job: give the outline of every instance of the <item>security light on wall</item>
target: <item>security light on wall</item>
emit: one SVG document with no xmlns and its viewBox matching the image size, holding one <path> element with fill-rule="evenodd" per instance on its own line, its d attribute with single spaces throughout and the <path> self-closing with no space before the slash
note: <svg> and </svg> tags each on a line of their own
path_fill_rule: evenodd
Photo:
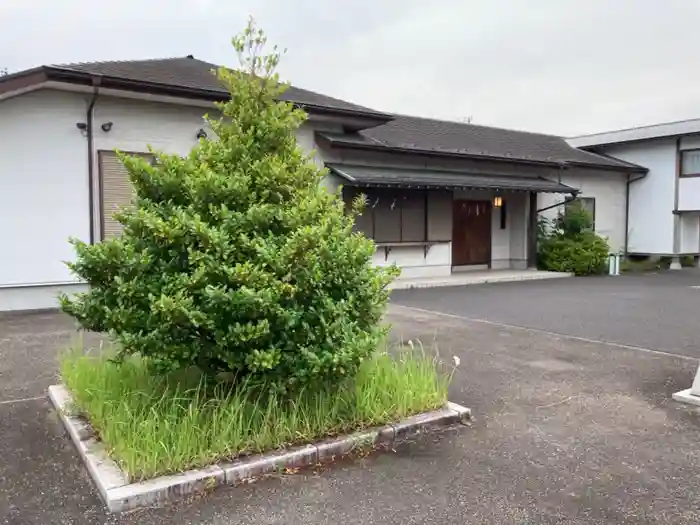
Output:
<svg viewBox="0 0 700 525">
<path fill-rule="evenodd" d="M 113 122 L 106 122 L 101 125 L 101 129 L 105 132 L 110 132 L 113 126 Z"/>
<path fill-rule="evenodd" d="M 206 139 L 208 135 L 207 135 L 206 131 L 202 128 L 201 128 L 197 131 L 196 136 L 196 138 L 199 139 Z"/>
<path fill-rule="evenodd" d="M 497 207 L 501 207 L 503 203 L 502 198 L 501 196 L 494 196 L 493 201 L 493 206 L 499 208 Z"/>
</svg>

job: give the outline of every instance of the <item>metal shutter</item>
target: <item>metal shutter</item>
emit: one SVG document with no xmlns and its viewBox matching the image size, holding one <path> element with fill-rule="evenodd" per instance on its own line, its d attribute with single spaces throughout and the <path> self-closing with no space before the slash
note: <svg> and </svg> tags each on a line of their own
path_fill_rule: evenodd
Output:
<svg viewBox="0 0 700 525">
<path fill-rule="evenodd" d="M 121 233 L 122 225 L 115 220 L 113 215 L 119 209 L 131 204 L 134 196 L 134 192 L 126 168 L 113 151 L 99 151 L 99 165 L 102 191 L 101 200 L 102 215 L 101 219 L 102 229 L 102 239 L 107 239 Z M 151 155 L 138 153 L 137 155 L 141 155 L 151 158 Z"/>
</svg>

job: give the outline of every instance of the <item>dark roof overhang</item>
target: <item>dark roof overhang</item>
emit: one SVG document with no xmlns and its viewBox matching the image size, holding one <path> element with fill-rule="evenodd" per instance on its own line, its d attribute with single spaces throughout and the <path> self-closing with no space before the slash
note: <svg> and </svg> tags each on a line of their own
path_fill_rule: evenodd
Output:
<svg viewBox="0 0 700 525">
<path fill-rule="evenodd" d="M 386 144 L 366 137 L 362 135 L 347 136 L 334 133 L 322 132 L 316 132 L 317 142 L 327 147 L 359 150 L 364 151 L 375 151 L 433 157 L 472 159 L 516 164 L 564 169 L 571 167 L 583 167 L 622 172 L 648 173 L 648 168 L 628 163 L 623 166 L 613 166 L 605 164 L 600 164 L 571 161 L 550 161 L 490 155 L 483 155 L 460 151 L 433 149 L 423 149 L 405 146 L 398 146 Z"/>
<path fill-rule="evenodd" d="M 100 87 L 105 88 L 197 100 L 216 102 L 226 101 L 229 97 L 225 90 L 208 90 L 170 84 L 157 83 L 98 74 L 55 66 L 41 66 L 36 68 L 0 77 L 0 93 L 11 91 L 48 81 L 63 82 L 70 84 L 92 86 L 95 78 L 99 78 Z M 292 100 L 287 100 L 296 106 L 310 113 L 339 117 L 347 117 L 360 122 L 360 125 L 352 126 L 348 129 L 362 129 L 387 123 L 394 118 L 391 114 L 378 112 L 346 109 L 318 105 Z"/>
<path fill-rule="evenodd" d="M 330 163 L 326 165 L 330 172 L 344 179 L 346 185 L 356 187 L 387 187 L 421 189 L 457 189 L 540 192 L 570 194 L 578 194 L 578 189 L 542 177 L 492 173 L 488 174 L 465 171 L 455 171 L 409 168 L 400 168 L 376 166 L 366 166 Z"/>
</svg>

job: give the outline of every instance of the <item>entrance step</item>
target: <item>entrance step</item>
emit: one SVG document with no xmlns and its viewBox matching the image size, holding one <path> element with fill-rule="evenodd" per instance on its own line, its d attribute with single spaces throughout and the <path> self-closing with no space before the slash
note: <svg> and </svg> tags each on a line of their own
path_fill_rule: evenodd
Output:
<svg viewBox="0 0 700 525">
<path fill-rule="evenodd" d="M 534 270 L 489 270 L 485 271 L 473 271 L 454 274 L 448 276 L 398 279 L 389 286 L 392 290 L 418 288 L 425 288 L 469 285 L 490 283 L 523 281 L 553 279 L 570 277 L 574 274 L 562 272 L 550 272 Z"/>
</svg>

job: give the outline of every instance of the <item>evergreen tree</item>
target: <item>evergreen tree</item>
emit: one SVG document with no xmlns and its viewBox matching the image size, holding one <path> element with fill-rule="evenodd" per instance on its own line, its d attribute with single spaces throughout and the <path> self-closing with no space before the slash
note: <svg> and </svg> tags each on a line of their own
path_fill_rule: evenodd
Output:
<svg viewBox="0 0 700 525">
<path fill-rule="evenodd" d="M 211 375 L 223 371 L 267 381 L 281 390 L 352 376 L 361 360 L 373 352 L 385 332 L 380 323 L 388 298 L 387 286 L 397 273 L 395 268 L 380 269 L 372 265 L 373 242 L 352 231 L 353 216 L 363 204 L 358 200 L 349 214 L 338 194 L 330 194 L 320 183 L 325 173 L 296 144 L 296 131 L 305 119 L 305 112 L 279 100 L 286 87 L 275 72 L 281 56 L 276 47 L 268 55 L 261 54 L 267 38 L 251 21 L 243 33 L 232 40 L 242 64 L 241 70 L 219 69 L 218 77 L 230 93 L 230 100 L 218 105 L 222 118 L 207 118 L 216 138 L 201 139 L 186 158 L 157 152 L 157 163 L 120 154 L 136 192 L 135 202 L 115 215 L 123 227 L 123 235 L 92 245 L 73 240 L 78 258 L 68 266 L 91 286 L 87 293 L 61 298 L 62 308 L 88 330 L 109 332 L 118 344 L 120 358 L 137 353 L 148 358 L 156 370 L 165 372 L 194 365 Z"/>
</svg>

